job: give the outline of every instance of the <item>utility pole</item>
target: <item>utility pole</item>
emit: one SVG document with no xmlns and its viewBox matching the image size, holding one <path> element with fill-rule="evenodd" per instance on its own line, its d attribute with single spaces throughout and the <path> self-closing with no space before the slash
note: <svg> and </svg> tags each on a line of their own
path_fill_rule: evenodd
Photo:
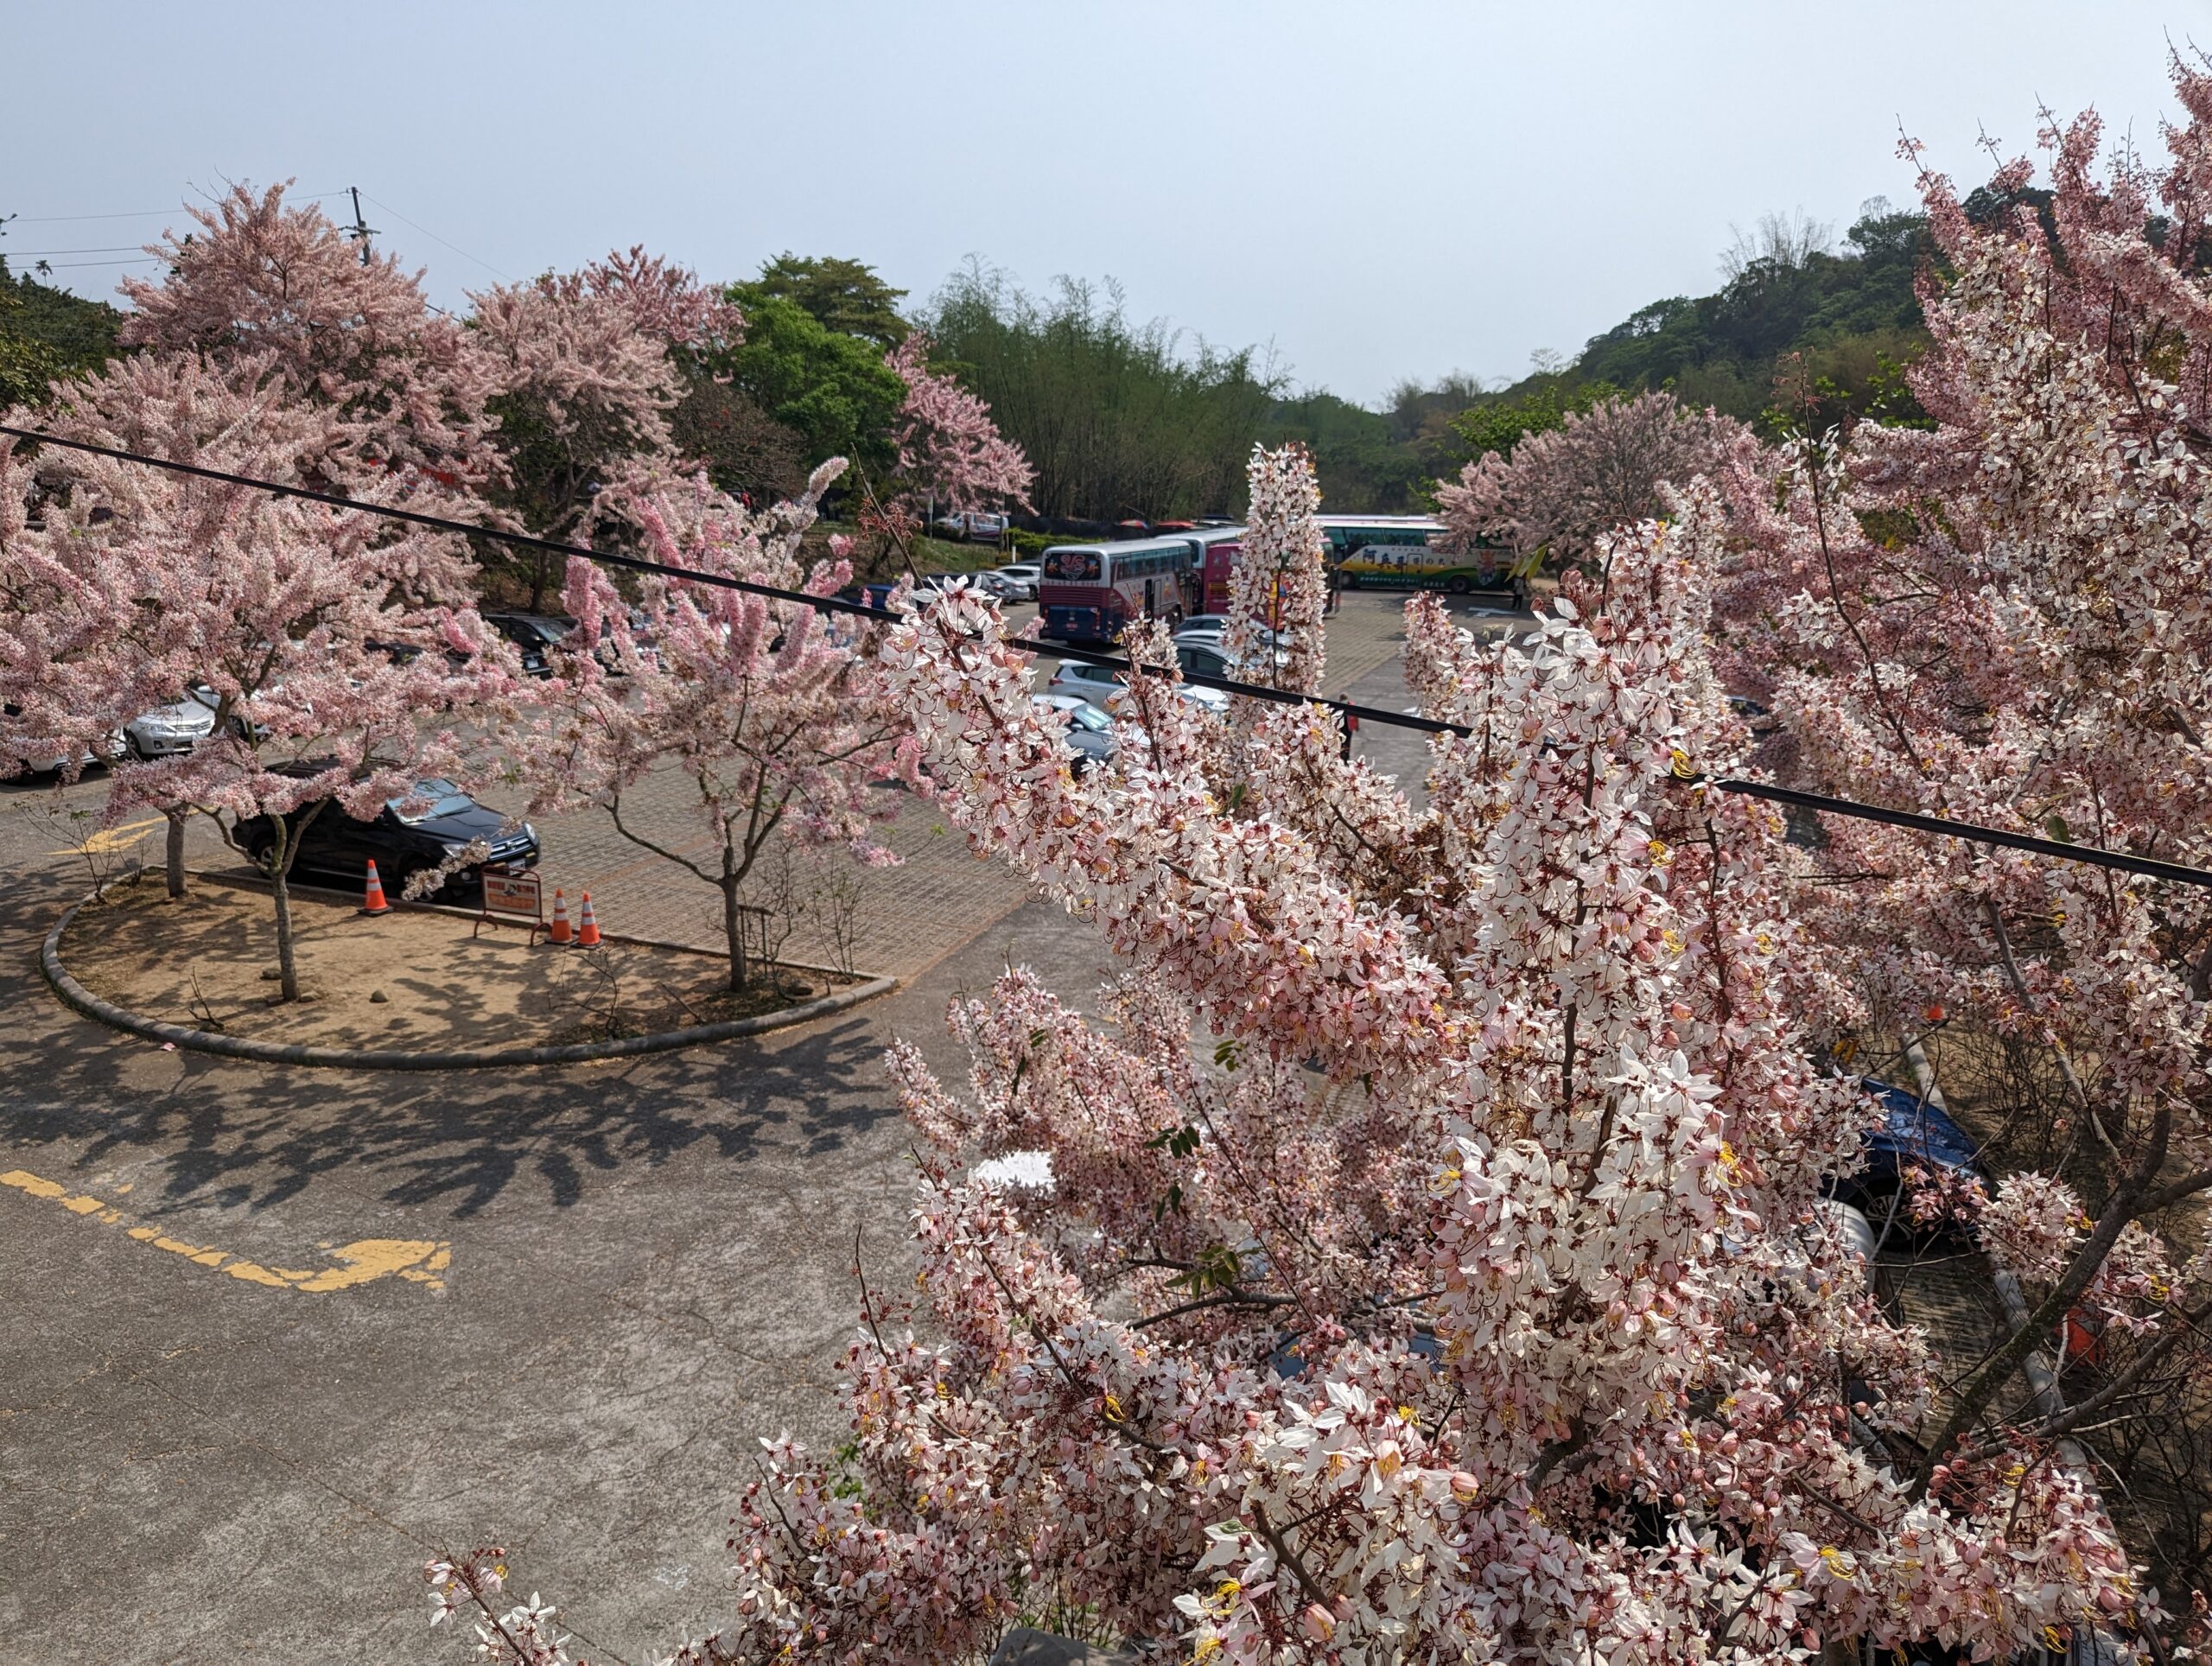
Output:
<svg viewBox="0 0 2212 1666">
<path fill-rule="evenodd" d="M 361 265 L 367 266 L 371 259 L 370 238 L 375 229 L 366 226 L 362 213 L 358 187 L 348 187 L 355 213 L 354 226 L 346 235 L 357 242 Z"/>
</svg>

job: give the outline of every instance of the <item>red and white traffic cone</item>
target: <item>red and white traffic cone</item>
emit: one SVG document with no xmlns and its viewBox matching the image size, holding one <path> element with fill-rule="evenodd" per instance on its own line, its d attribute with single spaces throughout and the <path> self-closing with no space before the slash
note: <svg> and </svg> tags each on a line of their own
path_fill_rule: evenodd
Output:
<svg viewBox="0 0 2212 1666">
<path fill-rule="evenodd" d="M 365 902 L 360 912 L 368 916 L 379 916 L 393 911 L 387 902 L 375 862 L 372 859 L 367 862 Z"/>
<path fill-rule="evenodd" d="M 549 941 L 554 944 L 566 945 L 573 940 L 563 893 L 556 887 L 549 932 Z"/>
<path fill-rule="evenodd" d="M 589 892 L 582 893 L 576 943 L 579 946 L 590 947 L 598 946 L 602 940 L 596 920 Z"/>
</svg>

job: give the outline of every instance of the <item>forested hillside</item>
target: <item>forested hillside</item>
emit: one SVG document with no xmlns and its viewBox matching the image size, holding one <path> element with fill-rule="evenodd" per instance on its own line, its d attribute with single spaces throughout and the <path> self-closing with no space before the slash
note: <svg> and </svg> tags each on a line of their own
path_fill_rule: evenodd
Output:
<svg viewBox="0 0 2212 1666">
<path fill-rule="evenodd" d="M 99 367 L 113 353 L 120 313 L 104 302 L 88 301 L 38 282 L 28 275 L 18 277 L 10 272 L 4 255 L 0 255 L 0 409 L 15 403 L 43 401 L 51 379 Z"/>
<path fill-rule="evenodd" d="M 1708 406 L 1770 429 L 1789 419 L 1824 425 L 1849 410 L 1910 421 L 1916 414 L 1902 372 L 1925 343 L 1914 275 L 1929 256 L 1924 219 L 1875 199 L 1835 245 L 1822 227 L 1770 217 L 1723 258 L 1727 281 L 1713 295 L 1658 299 L 1587 342 L 1580 354 L 1503 388 L 1460 375 L 1399 388 L 1384 410 L 1370 410 L 1322 390 L 1297 391 L 1253 348 L 1226 351 L 1160 323 L 1132 321 L 1118 290 L 1065 280 L 1046 296 L 1033 296 L 981 268 L 955 276 L 924 316 L 942 359 L 979 394 L 1038 467 L 1037 509 L 1046 517 L 1115 520 L 1241 512 L 1243 458 L 1252 442 L 1302 441 L 1314 453 L 1330 508 L 1386 512 L 1423 508 L 1432 483 L 1486 450 L 1503 450 L 1614 393 L 1670 387 L 1687 405 Z"/>
</svg>

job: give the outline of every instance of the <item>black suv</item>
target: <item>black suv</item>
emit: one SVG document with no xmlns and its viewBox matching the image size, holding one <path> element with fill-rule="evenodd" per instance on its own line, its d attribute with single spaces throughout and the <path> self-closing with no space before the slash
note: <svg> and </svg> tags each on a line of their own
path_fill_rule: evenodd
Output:
<svg viewBox="0 0 2212 1666">
<path fill-rule="evenodd" d="M 483 614 L 484 620 L 516 645 L 524 671 L 533 677 L 551 676 L 550 653 L 553 648 L 575 627 L 576 620 L 566 616 L 501 613 Z"/>
<path fill-rule="evenodd" d="M 537 834 L 527 823 L 503 833 L 505 816 L 478 803 L 448 780 L 431 779 L 417 782 L 416 798 L 387 802 L 372 819 L 356 820 L 336 804 L 324 801 L 308 823 L 290 872 L 332 875 L 359 885 L 370 859 L 378 862 L 379 879 L 394 895 L 417 870 L 435 867 L 456 850 L 480 838 L 490 847 L 489 864 L 535 867 L 541 853 Z M 274 823 L 264 816 L 248 818 L 238 829 L 238 842 L 257 862 L 264 860 L 275 840 Z M 473 897 L 481 879 L 474 867 L 453 874 L 435 894 L 441 897 Z M 287 823 L 296 829 L 311 805 L 287 815 Z"/>
</svg>

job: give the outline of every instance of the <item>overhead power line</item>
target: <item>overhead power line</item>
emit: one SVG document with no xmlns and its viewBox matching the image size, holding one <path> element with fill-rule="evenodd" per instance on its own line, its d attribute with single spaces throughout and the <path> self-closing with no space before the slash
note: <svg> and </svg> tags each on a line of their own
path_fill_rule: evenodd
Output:
<svg viewBox="0 0 2212 1666">
<path fill-rule="evenodd" d="M 509 532 L 440 516 L 357 500 L 299 486 L 64 437 L 39 429 L 0 423 L 0 434 L 436 530 L 587 560 L 608 566 L 747 593 L 823 612 L 898 624 L 911 616 L 838 596 L 822 596 L 523 533 Z M 1968 823 L 1930 817 L 1743 779 L 1714 777 L 1683 768 L 1675 778 L 1686 785 L 1748 796 L 1817 812 L 1876 822 L 1937 836 L 2009 849 L 2212 889 L 2212 871 Z M 1471 738 L 1474 732 L 1466 726 L 1360 703 L 1287 691 L 1196 672 L 1184 672 L 1185 683 L 1273 703 L 1318 706 L 1376 725 Z M 1126 657 L 1068 647 L 1055 649 L 1059 658 L 1121 671 L 1137 670 Z M 1017 641 L 1007 644 L 1026 652 L 1043 652 L 1039 645 Z"/>
<path fill-rule="evenodd" d="M 52 216 L 29 216 L 12 217 L 20 225 L 79 223 L 130 219 L 148 219 L 176 214 L 181 212 L 181 205 L 174 205 L 147 211 L 123 211 L 115 213 Z M 295 202 L 311 202 L 342 194 L 342 189 L 335 189 L 312 195 L 288 195 L 287 200 Z"/>
<path fill-rule="evenodd" d="M 152 218 L 177 212 L 175 207 L 149 211 L 130 211 L 111 213 L 36 217 L 21 217 L 18 222 L 23 225 L 81 222 L 137 218 Z"/>
<path fill-rule="evenodd" d="M 512 281 L 504 271 L 433 232 L 370 194 L 365 192 L 360 194 L 385 212 L 444 247 L 489 271 L 504 281 Z"/>
<path fill-rule="evenodd" d="M 143 251 L 144 245 L 136 244 L 126 245 L 101 245 L 79 248 L 39 251 L 12 249 L 0 250 L 12 258 L 32 258 L 64 255 L 129 252 Z"/>
</svg>

